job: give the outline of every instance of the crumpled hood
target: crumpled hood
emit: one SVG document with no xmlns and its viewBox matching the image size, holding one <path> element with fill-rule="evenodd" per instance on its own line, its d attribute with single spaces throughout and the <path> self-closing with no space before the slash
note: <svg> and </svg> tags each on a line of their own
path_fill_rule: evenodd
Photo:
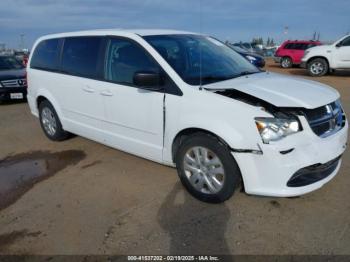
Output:
<svg viewBox="0 0 350 262">
<path fill-rule="evenodd" d="M 339 93 L 334 89 L 321 83 L 296 77 L 292 77 L 280 74 L 267 72 L 265 73 L 259 73 L 210 84 L 204 86 L 205 89 L 214 90 L 235 89 L 263 100 L 278 107 L 301 107 L 311 109 L 319 107 L 330 103 L 336 100 L 340 97 Z"/>
</svg>

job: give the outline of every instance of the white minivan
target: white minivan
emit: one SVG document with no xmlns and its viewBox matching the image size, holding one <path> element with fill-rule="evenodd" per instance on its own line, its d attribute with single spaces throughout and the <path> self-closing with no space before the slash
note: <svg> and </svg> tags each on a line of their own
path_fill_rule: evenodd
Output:
<svg viewBox="0 0 350 262">
<path fill-rule="evenodd" d="M 326 74 L 330 71 L 341 69 L 350 69 L 350 35 L 346 35 L 330 45 L 324 45 L 313 47 L 305 51 L 304 55 L 302 59 L 301 67 L 306 68 L 311 76 L 322 76 Z"/>
<path fill-rule="evenodd" d="M 66 139 L 70 132 L 150 160 L 176 167 L 181 181 L 191 194 L 201 200 L 209 202 L 221 202 L 231 197 L 235 189 L 242 183 L 247 194 L 285 197 L 301 195 L 319 188 L 334 177 L 340 168 L 342 155 L 347 145 L 348 124 L 337 91 L 323 84 L 259 70 L 236 52 L 214 38 L 194 33 L 166 30 L 94 30 L 45 36 L 35 42 L 28 64 L 28 101 L 32 113 L 39 118 L 43 130 L 49 139 L 57 141 Z"/>
</svg>

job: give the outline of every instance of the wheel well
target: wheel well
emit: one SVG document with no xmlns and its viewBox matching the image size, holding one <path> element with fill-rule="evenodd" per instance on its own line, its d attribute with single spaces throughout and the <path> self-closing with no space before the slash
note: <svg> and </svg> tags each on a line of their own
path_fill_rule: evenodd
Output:
<svg viewBox="0 0 350 262">
<path fill-rule="evenodd" d="M 196 128 L 188 128 L 179 132 L 176 136 L 173 142 L 172 147 L 172 158 L 174 163 L 176 162 L 175 159 L 176 153 L 183 140 L 187 137 L 196 133 L 205 134 L 209 135 L 216 138 L 220 142 L 229 148 L 231 147 L 226 143 L 227 142 L 214 133 L 204 129 Z M 238 166 L 241 182 L 240 181 L 241 187 L 241 192 L 245 192 L 243 179 L 242 174 L 239 167 Z"/>
<path fill-rule="evenodd" d="M 43 96 L 39 96 L 37 99 L 37 107 L 38 109 L 40 105 L 43 101 L 48 100 L 47 98 Z"/>
<path fill-rule="evenodd" d="M 329 62 L 327 58 L 322 56 L 314 56 L 316 57 L 312 57 L 307 61 L 307 65 L 312 61 L 316 59 L 324 59 L 327 63 L 329 69 Z"/>
<path fill-rule="evenodd" d="M 229 148 L 230 148 L 228 144 L 222 138 L 217 135 L 216 134 L 204 129 L 196 128 L 188 128 L 179 132 L 176 136 L 173 142 L 172 147 L 172 159 L 175 163 L 175 159 L 176 153 L 180 145 L 185 138 L 196 133 L 206 134 L 214 137 L 220 141 L 222 143 Z"/>
<path fill-rule="evenodd" d="M 288 56 L 282 56 L 281 61 L 281 63 L 283 59 L 286 58 L 290 59 L 293 64 L 293 60 L 292 57 Z"/>
</svg>

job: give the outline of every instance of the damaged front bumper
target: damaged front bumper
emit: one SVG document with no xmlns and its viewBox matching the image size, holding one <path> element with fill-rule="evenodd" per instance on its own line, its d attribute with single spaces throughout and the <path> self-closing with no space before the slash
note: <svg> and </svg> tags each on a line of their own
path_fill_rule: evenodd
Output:
<svg viewBox="0 0 350 262">
<path fill-rule="evenodd" d="M 336 133 L 328 137 L 324 138 L 314 135 L 305 118 L 301 120 L 304 128 L 302 132 L 289 136 L 280 141 L 268 144 L 260 143 L 261 154 L 252 153 L 232 152 L 232 154 L 239 166 L 242 174 L 246 193 L 251 194 L 258 195 L 282 197 L 289 197 L 302 195 L 318 189 L 333 178 L 337 173 L 341 165 L 341 156 L 345 150 L 347 142 L 348 128 L 348 123 L 340 130 Z M 298 175 L 302 174 L 301 181 L 297 181 L 299 185 L 295 184 L 291 185 L 291 181 Z M 305 179 L 309 181 L 306 184 Z M 305 172 L 309 169 L 309 173 Z"/>
</svg>

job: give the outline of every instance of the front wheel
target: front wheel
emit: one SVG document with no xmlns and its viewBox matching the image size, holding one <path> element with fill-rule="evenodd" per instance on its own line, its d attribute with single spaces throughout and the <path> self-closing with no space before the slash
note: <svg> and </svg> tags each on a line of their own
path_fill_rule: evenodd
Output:
<svg viewBox="0 0 350 262">
<path fill-rule="evenodd" d="M 182 183 L 193 196 L 202 201 L 214 203 L 220 203 L 230 198 L 239 184 L 241 175 L 238 165 L 232 156 L 228 147 L 216 138 L 208 134 L 200 133 L 187 137 L 180 145 L 176 157 L 176 163 L 179 177 Z"/>
<path fill-rule="evenodd" d="M 281 60 L 281 67 L 284 68 L 291 68 L 293 64 L 293 63 L 290 57 L 283 57 Z"/>
<path fill-rule="evenodd" d="M 316 77 L 325 75 L 328 71 L 328 64 L 326 60 L 321 58 L 317 58 L 308 63 L 308 71 L 310 75 Z"/>
</svg>

